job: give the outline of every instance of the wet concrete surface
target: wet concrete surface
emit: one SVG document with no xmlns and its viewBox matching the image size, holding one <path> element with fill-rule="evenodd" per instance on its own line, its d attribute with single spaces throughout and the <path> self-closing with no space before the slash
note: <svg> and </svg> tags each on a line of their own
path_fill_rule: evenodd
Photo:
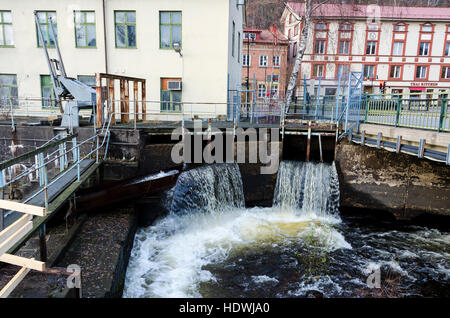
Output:
<svg viewBox="0 0 450 318">
<path fill-rule="evenodd" d="M 132 206 L 127 206 L 122 208 L 89 215 L 62 259 L 56 265 L 59 267 L 66 267 L 72 264 L 76 264 L 81 267 L 82 283 L 82 291 L 83 297 L 93 298 L 114 297 L 120 297 L 122 281 L 125 276 L 125 272 L 128 261 L 129 249 L 131 249 L 135 231 L 136 223 Z"/>
</svg>

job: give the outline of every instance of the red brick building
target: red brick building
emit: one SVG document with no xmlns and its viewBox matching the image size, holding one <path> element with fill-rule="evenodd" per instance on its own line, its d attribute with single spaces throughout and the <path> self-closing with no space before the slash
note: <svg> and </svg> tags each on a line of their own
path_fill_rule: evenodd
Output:
<svg viewBox="0 0 450 318">
<path fill-rule="evenodd" d="M 287 76 L 288 39 L 275 28 L 268 30 L 244 28 L 244 33 L 243 46 L 242 50 L 243 56 L 242 62 L 243 66 L 242 75 L 242 88 L 252 90 L 256 95 L 256 101 L 283 99 L 284 97 L 286 88 Z"/>
</svg>

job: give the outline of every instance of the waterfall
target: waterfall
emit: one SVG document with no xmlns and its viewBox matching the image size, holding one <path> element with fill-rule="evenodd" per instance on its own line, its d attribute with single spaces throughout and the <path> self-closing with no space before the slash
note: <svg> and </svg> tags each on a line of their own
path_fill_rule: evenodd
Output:
<svg viewBox="0 0 450 318">
<path fill-rule="evenodd" d="M 207 285 L 221 283 L 216 277 L 214 267 L 223 268 L 233 268 L 239 273 L 240 269 L 235 266 L 233 257 L 244 258 L 247 252 L 265 257 L 266 253 L 276 246 L 276 250 L 288 248 L 291 244 L 315 236 L 322 247 L 330 251 L 340 248 L 352 248 L 332 225 L 339 223 L 340 218 L 330 214 L 337 214 L 339 195 L 336 171 L 334 165 L 293 162 L 287 161 L 281 163 L 278 175 L 273 207 L 268 208 L 256 207 L 246 209 L 240 172 L 238 164 L 220 164 L 208 165 L 183 172 L 164 200 L 170 213 L 151 226 L 139 229 L 135 238 L 126 275 L 124 297 L 201 297 L 208 294 L 202 288 Z M 258 279 L 267 277 L 259 274 Z"/>
<path fill-rule="evenodd" d="M 169 193 L 169 202 L 168 206 L 171 213 L 179 214 L 188 213 L 210 213 L 227 210 L 234 208 L 243 208 L 245 205 L 241 176 L 238 165 L 234 164 L 221 164 L 209 165 L 184 172 L 180 175 L 175 186 Z"/>
<path fill-rule="evenodd" d="M 291 209 L 296 210 L 303 214 L 313 213 L 319 216 L 333 215 L 337 216 L 339 207 L 339 184 L 336 169 L 334 164 L 315 163 L 307 162 L 283 161 L 280 166 L 277 179 L 273 203 L 273 207 L 278 207 L 282 209 Z"/>
</svg>

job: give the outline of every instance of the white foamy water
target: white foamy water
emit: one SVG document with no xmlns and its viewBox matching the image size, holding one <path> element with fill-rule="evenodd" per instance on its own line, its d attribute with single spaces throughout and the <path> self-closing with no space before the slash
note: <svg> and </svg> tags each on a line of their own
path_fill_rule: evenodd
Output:
<svg viewBox="0 0 450 318">
<path fill-rule="evenodd" d="M 240 175 L 238 165 L 216 165 L 193 170 L 182 174 L 172 194 L 172 213 L 152 226 L 141 229 L 137 233 L 127 272 L 123 297 L 201 297 L 200 288 L 201 283 L 214 281 L 215 277 L 212 273 L 204 269 L 205 265 L 220 263 L 226 260 L 231 254 L 235 255 L 247 250 L 256 251 L 301 241 L 306 237 L 318 237 L 324 249 L 331 251 L 341 248 L 351 248 L 342 235 L 333 227 L 341 221 L 338 216 L 328 212 L 329 198 L 333 188 L 329 186 L 308 186 L 308 181 L 302 181 L 301 193 L 307 201 L 301 205 L 304 209 L 296 207 L 295 200 L 303 200 L 297 192 L 280 191 L 279 186 L 285 183 L 277 181 L 278 204 L 271 208 L 259 208 L 245 209 Z M 313 178 L 316 184 L 332 181 L 334 166 L 306 164 L 304 168 L 297 167 L 296 175 L 306 173 L 308 178 Z M 283 165 L 278 179 L 292 180 L 285 170 L 292 169 Z M 272 281 L 277 279 L 259 275 L 253 278 L 254 282 Z M 313 192 L 321 197 L 316 204 L 311 198 Z M 283 200 L 289 200 L 289 204 L 283 204 Z"/>
<path fill-rule="evenodd" d="M 448 233 L 422 227 L 386 228 L 368 225 L 362 226 L 347 217 L 343 223 L 338 213 L 339 195 L 339 186 L 334 165 L 290 162 L 281 162 L 274 197 L 273 208 L 245 208 L 240 173 L 237 165 L 229 164 L 208 166 L 182 173 L 174 189 L 170 191 L 166 204 L 172 212 L 150 227 L 138 229 L 126 275 L 123 297 L 196 297 L 222 295 L 234 297 L 249 296 L 307 296 L 313 290 L 328 296 L 355 296 L 354 290 L 367 288 L 366 280 L 369 274 L 379 267 L 383 278 L 386 274 L 400 277 L 399 282 L 408 289 L 403 295 L 420 293 L 420 287 L 431 279 L 443 286 L 436 294 L 441 295 L 450 283 L 450 237 Z M 302 270 L 306 265 L 309 242 L 314 242 L 313 250 L 318 247 L 327 261 L 325 271 L 308 277 Z"/>
</svg>

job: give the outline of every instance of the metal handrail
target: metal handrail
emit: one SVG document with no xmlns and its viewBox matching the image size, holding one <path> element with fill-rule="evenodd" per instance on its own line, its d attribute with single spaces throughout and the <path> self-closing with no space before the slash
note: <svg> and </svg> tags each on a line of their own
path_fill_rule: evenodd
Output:
<svg viewBox="0 0 450 318">
<path fill-rule="evenodd" d="M 17 176 L 13 179 L 6 183 L 1 185 L 2 188 L 18 180 L 24 176 L 37 170 L 41 171 L 42 168 L 45 174 L 44 179 L 45 183 L 43 187 L 37 191 L 31 196 L 24 200 L 23 203 L 28 202 L 39 194 L 45 191 L 45 207 L 48 208 L 48 188 L 60 179 L 70 171 L 76 167 L 77 167 L 77 181 L 80 181 L 80 165 L 82 161 L 89 157 L 96 151 L 96 160 L 98 163 L 98 152 L 104 145 L 109 146 L 110 130 L 109 130 L 112 118 L 112 114 L 107 122 L 106 120 L 105 122 L 100 130 L 94 135 L 77 144 L 74 145 L 69 149 L 60 153 L 56 158 L 52 158 L 46 162 L 45 161 L 41 164 L 36 164 L 26 170 L 21 176 Z M 73 164 L 64 171 L 60 173 L 49 183 L 47 183 L 47 165 L 61 157 L 65 156 L 71 152 L 73 153 L 76 149 L 76 163 L 74 160 Z M 92 140 L 97 140 L 97 146 L 87 154 L 81 158 L 80 151 L 81 146 Z M 100 145 L 98 143 L 98 137 L 103 134 L 103 139 Z M 107 150 L 106 148 L 104 158 L 106 157 Z"/>
</svg>

